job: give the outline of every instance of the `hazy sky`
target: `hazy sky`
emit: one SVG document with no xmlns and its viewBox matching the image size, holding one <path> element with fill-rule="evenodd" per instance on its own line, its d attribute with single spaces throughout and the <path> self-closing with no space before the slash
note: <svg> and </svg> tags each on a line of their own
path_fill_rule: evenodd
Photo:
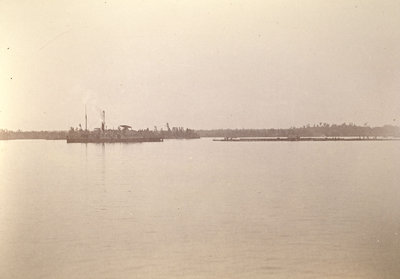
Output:
<svg viewBox="0 0 400 279">
<path fill-rule="evenodd" d="M 194 128 L 252 128 L 285 127 L 324 122 L 335 123 L 352 122 L 373 125 L 400 123 L 400 1 L 373 1 L 329 0 L 299 1 L 216 1 L 118 1 L 114 0 L 84 1 L 45 1 L 1 0 L 0 5 L 0 128 L 15 129 L 66 129 L 84 122 L 84 107 L 87 103 L 90 128 L 99 127 L 99 110 L 106 110 L 108 127 L 129 123 L 136 129 L 164 125 L 167 121 L 172 126 L 182 126 Z"/>
</svg>

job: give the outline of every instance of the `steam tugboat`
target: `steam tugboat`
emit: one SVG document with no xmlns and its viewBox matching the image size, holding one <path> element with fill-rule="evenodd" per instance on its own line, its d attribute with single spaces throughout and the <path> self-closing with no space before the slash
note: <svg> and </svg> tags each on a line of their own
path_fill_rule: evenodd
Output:
<svg viewBox="0 0 400 279">
<path fill-rule="evenodd" d="M 102 111 L 102 119 L 101 128 L 97 128 L 90 132 L 87 128 L 87 115 L 85 112 L 85 129 L 83 130 L 80 124 L 78 129 L 71 128 L 67 136 L 67 143 L 130 143 L 153 142 L 161 142 L 164 140 L 158 134 L 148 130 L 150 129 L 137 131 L 133 130 L 131 126 L 127 125 L 121 125 L 116 129 L 107 129 L 105 123 L 105 111 Z"/>
</svg>

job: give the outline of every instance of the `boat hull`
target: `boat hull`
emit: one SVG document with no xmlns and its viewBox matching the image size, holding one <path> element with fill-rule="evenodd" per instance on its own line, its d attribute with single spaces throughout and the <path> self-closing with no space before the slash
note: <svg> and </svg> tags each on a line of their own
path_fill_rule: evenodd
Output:
<svg viewBox="0 0 400 279">
<path fill-rule="evenodd" d="M 67 138 L 67 143 L 132 143 L 153 142 L 161 142 L 164 140 L 161 138 L 124 138 L 120 139 L 106 138 L 99 138 L 95 139 L 91 138 Z"/>
</svg>

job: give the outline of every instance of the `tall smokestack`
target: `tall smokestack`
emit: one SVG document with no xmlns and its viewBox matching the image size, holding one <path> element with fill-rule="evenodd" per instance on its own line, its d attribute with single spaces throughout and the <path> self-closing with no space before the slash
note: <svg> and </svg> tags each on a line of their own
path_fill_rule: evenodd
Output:
<svg viewBox="0 0 400 279">
<path fill-rule="evenodd" d="M 87 115 L 86 104 L 85 107 L 85 131 L 87 131 Z"/>
<path fill-rule="evenodd" d="M 106 130 L 105 129 L 105 110 L 103 110 L 102 115 L 103 113 L 102 118 L 103 118 L 102 121 L 102 131 Z"/>
</svg>

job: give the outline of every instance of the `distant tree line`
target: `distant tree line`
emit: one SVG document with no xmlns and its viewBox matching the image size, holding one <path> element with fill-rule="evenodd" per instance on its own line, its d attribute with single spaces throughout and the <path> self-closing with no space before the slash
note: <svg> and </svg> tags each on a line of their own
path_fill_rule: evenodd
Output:
<svg viewBox="0 0 400 279">
<path fill-rule="evenodd" d="M 27 139 L 37 139 L 58 140 L 62 140 L 67 138 L 68 133 L 79 133 L 84 131 L 80 125 L 77 128 L 71 127 L 69 131 L 23 131 L 19 130 L 15 131 L 10 130 L 0 129 L 0 140 Z M 169 128 L 166 130 L 159 130 L 155 127 L 155 131 L 151 131 L 149 128 L 145 129 L 141 129 L 137 131 L 131 130 L 122 130 L 119 128 L 116 130 L 108 129 L 104 131 L 107 133 L 109 133 L 121 131 L 139 136 L 143 136 L 148 137 L 156 135 L 166 139 L 195 138 L 199 138 L 199 136 L 194 130 L 181 127 L 172 127 L 172 129 L 167 126 Z M 100 132 L 99 128 L 97 131 Z"/>
<path fill-rule="evenodd" d="M 386 125 L 379 127 L 371 127 L 366 124 L 360 126 L 353 123 L 344 123 L 339 125 L 324 123 L 319 123 L 312 125 L 309 124 L 301 127 L 293 127 L 286 129 L 225 129 L 203 130 L 197 130 L 196 132 L 202 137 L 291 137 L 295 136 L 306 137 L 400 137 L 400 126 Z"/>
<path fill-rule="evenodd" d="M 209 137 L 291 137 L 295 136 L 306 137 L 400 137 L 400 126 L 386 125 L 378 127 L 371 127 L 366 124 L 362 126 L 351 123 L 344 123 L 339 125 L 322 123 L 311 125 L 310 124 L 300 127 L 293 127 L 286 129 L 277 129 L 273 128 L 267 129 L 231 129 L 195 130 L 172 127 L 171 129 L 155 131 L 165 138 L 184 138 Z M 0 140 L 23 139 L 36 139 L 59 140 L 66 139 L 68 131 L 23 131 L 19 130 L 15 131 L 0 129 Z M 147 128 L 145 131 L 151 132 Z"/>
<path fill-rule="evenodd" d="M 194 130 L 186 128 L 185 130 L 183 127 L 173 127 L 172 129 L 164 130 L 160 129 L 159 134 L 162 138 L 167 139 L 178 139 L 183 138 L 181 139 L 188 138 L 198 138 L 200 137 Z"/>
<path fill-rule="evenodd" d="M 40 139 L 55 140 L 59 140 L 66 139 L 67 133 L 66 131 L 23 131 L 19 130 L 15 131 L 0 129 L 0 140 L 4 140 L 23 139 Z"/>
</svg>

